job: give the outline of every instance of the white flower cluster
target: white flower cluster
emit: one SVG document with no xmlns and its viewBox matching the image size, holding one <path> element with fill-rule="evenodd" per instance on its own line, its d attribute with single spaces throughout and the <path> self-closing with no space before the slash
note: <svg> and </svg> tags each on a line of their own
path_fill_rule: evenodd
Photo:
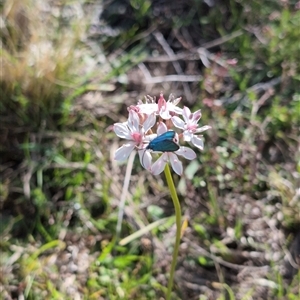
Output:
<svg viewBox="0 0 300 300">
<path fill-rule="evenodd" d="M 185 141 L 190 143 L 201 150 L 203 150 L 203 144 L 202 135 L 198 134 L 212 127 L 206 126 L 199 127 L 198 122 L 201 117 L 201 110 L 197 110 L 193 114 L 188 107 L 180 108 L 177 106 L 181 98 L 174 99 L 172 94 L 167 102 L 161 93 L 157 104 L 150 96 L 146 97 L 146 103 L 139 102 L 136 106 L 131 106 L 128 108 L 129 114 L 128 120 L 123 123 L 114 123 L 114 130 L 116 135 L 128 141 L 115 152 L 115 160 L 119 161 L 123 161 L 127 159 L 132 151 L 138 150 L 140 161 L 143 167 L 155 175 L 159 174 L 164 170 L 166 163 L 170 162 L 173 169 L 178 175 L 182 175 L 183 169 L 182 164 L 177 155 L 182 156 L 187 159 L 192 160 L 196 158 L 196 154 L 190 147 L 180 146 L 179 139 L 181 138 Z M 161 152 L 163 153 L 152 165 L 152 152 Z M 183 132 L 177 133 L 173 130 L 174 126 Z"/>
</svg>

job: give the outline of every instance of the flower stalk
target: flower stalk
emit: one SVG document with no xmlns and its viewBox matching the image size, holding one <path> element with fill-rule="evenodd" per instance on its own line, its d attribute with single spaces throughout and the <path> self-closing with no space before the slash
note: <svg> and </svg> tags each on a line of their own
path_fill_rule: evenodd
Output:
<svg viewBox="0 0 300 300">
<path fill-rule="evenodd" d="M 171 295 L 174 279 L 175 271 L 179 249 L 181 236 L 181 208 L 180 204 L 174 184 L 170 170 L 169 166 L 170 165 L 166 164 L 164 171 L 169 189 L 171 194 L 172 200 L 174 205 L 176 222 L 176 236 L 174 248 L 173 252 L 172 261 L 169 278 L 168 283 L 166 298 L 166 300 L 170 300 L 171 299 Z"/>
</svg>

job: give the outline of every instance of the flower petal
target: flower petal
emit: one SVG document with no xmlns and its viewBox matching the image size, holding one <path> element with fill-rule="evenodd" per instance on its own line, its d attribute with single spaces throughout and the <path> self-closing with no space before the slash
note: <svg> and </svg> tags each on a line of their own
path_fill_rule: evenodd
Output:
<svg viewBox="0 0 300 300">
<path fill-rule="evenodd" d="M 156 113 L 158 109 L 158 105 L 155 103 L 149 103 L 145 104 L 139 104 L 137 105 L 140 110 L 140 113 L 143 113 L 149 115 L 153 113 Z"/>
<path fill-rule="evenodd" d="M 131 110 L 129 111 L 128 126 L 131 132 L 138 132 L 140 131 L 139 124 L 139 117 L 137 113 L 133 110 Z"/>
<path fill-rule="evenodd" d="M 196 132 L 197 133 L 199 133 L 207 130 L 211 128 L 212 127 L 208 125 L 204 125 L 206 126 L 203 126 L 197 129 Z"/>
<path fill-rule="evenodd" d="M 128 128 L 127 123 L 127 122 L 123 123 L 115 123 L 113 128 L 117 136 L 121 137 L 119 138 L 124 138 L 129 140 L 133 139 L 131 138 L 131 134 Z"/>
<path fill-rule="evenodd" d="M 164 133 L 168 130 L 166 125 L 164 124 L 166 123 L 160 122 L 158 126 L 157 131 L 158 136 Z"/>
<path fill-rule="evenodd" d="M 171 165 L 173 169 L 178 175 L 182 175 L 183 169 L 182 163 L 178 158 L 176 154 L 172 153 L 168 153 L 168 154 L 170 161 Z"/>
<path fill-rule="evenodd" d="M 165 120 L 169 120 L 171 117 L 170 112 L 169 114 L 169 110 L 161 110 L 160 113 L 160 117 Z"/>
<path fill-rule="evenodd" d="M 193 133 L 190 132 L 186 130 L 186 131 L 183 132 L 183 137 L 184 141 L 190 142 L 193 137 Z"/>
<path fill-rule="evenodd" d="M 145 143 L 149 142 L 148 143 L 151 141 L 157 137 L 157 134 L 149 134 L 151 135 L 146 135 L 144 138 L 144 142 L 147 142 Z"/>
<path fill-rule="evenodd" d="M 185 106 L 184 105 L 182 116 L 183 114 L 183 117 L 186 123 L 189 124 L 190 118 L 189 120 L 191 113 L 191 112 L 189 108 Z"/>
<path fill-rule="evenodd" d="M 141 164 L 145 169 L 149 170 L 151 169 L 152 157 L 149 151 L 145 150 L 143 151 L 139 151 L 139 156 Z"/>
<path fill-rule="evenodd" d="M 183 97 L 181 97 L 174 99 L 173 95 L 171 94 L 170 94 L 168 102 L 169 102 L 176 106 L 178 105 L 182 98 Z"/>
<path fill-rule="evenodd" d="M 135 143 L 129 143 L 125 144 L 116 150 L 115 154 L 114 159 L 118 161 L 124 161 L 128 158 L 130 154 L 133 150 L 135 147 Z"/>
<path fill-rule="evenodd" d="M 171 119 L 175 127 L 182 129 L 184 129 L 185 123 L 185 122 L 178 117 L 177 116 L 173 116 Z"/>
<path fill-rule="evenodd" d="M 154 113 L 150 114 L 146 120 L 143 125 L 145 132 L 145 133 L 149 132 L 147 131 L 154 126 L 156 121 L 156 118 Z"/>
<path fill-rule="evenodd" d="M 198 136 L 194 135 L 192 139 L 191 138 L 191 143 L 195 146 L 201 150 L 203 150 L 204 146 L 203 140 Z"/>
<path fill-rule="evenodd" d="M 152 166 L 151 169 L 151 171 L 153 175 L 157 175 L 161 173 L 164 169 L 166 164 L 168 161 L 168 157 L 167 153 L 165 153 L 161 155 Z"/>
<path fill-rule="evenodd" d="M 197 124 L 201 117 L 202 116 L 201 109 L 198 110 L 193 113 L 193 121 L 196 125 Z"/>
<path fill-rule="evenodd" d="M 173 110 L 173 112 L 175 112 L 177 114 L 182 115 L 183 113 L 183 109 L 176 106 L 175 106 Z"/>
<path fill-rule="evenodd" d="M 176 154 L 180 155 L 187 159 L 192 160 L 196 158 L 196 154 L 191 148 L 187 147 L 181 146 L 179 150 L 175 152 L 177 153 Z"/>
</svg>

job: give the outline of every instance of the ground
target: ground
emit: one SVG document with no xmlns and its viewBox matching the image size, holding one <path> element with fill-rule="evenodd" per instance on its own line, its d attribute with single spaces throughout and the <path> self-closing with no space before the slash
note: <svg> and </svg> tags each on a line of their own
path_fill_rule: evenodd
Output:
<svg viewBox="0 0 300 300">
<path fill-rule="evenodd" d="M 202 109 L 201 125 L 208 125 L 212 128 L 204 133 L 204 148 L 193 161 L 183 160 L 184 170 L 183 176 L 173 175 L 186 226 L 181 239 L 172 299 L 300 299 L 300 210 L 299 189 L 300 43 L 300 7 L 297 1 L 274 1 L 266 3 L 243 1 L 97 1 L 21 1 L 8 0 L 1 3 L 3 26 L 1 35 L 2 49 L 0 141 L 1 161 L 0 210 L 1 257 L 0 292 L 3 299 L 164 299 L 175 239 L 174 208 L 164 175 L 154 176 L 142 167 L 137 157 L 123 164 L 113 159 L 116 149 L 124 143 L 113 132 L 113 123 L 126 121 L 129 107 L 148 95 L 158 98 L 161 91 L 167 100 L 171 94 L 182 98 L 180 106 L 188 106 L 192 111 Z M 120 208 L 124 214 L 121 231 L 117 229 Z M 145 231 L 138 239 L 130 236 Z M 132 239 L 127 243 L 121 243 L 128 235 Z M 145 230 L 150 223 L 153 229 Z"/>
</svg>

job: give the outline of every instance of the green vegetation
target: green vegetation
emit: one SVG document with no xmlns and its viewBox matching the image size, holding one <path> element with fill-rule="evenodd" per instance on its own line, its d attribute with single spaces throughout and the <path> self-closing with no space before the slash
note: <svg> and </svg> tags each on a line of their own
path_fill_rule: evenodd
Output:
<svg viewBox="0 0 300 300">
<path fill-rule="evenodd" d="M 234 0 L 218 1 L 209 8 L 206 1 L 197 0 L 165 2 L 137 0 L 103 2 L 82 0 L 72 1 L 3 0 L 0 4 L 1 9 L 0 146 L 0 299 L 9 299 L 164 299 L 174 241 L 174 212 L 163 174 L 154 178 L 135 159 L 127 195 L 120 239 L 116 233 L 119 207 L 127 164 L 118 164 L 111 158 L 121 142 L 112 131 L 112 124 L 125 121 L 128 107 L 146 95 L 157 96 L 162 91 L 167 99 L 170 93 L 183 98 L 183 105 L 202 110 L 201 123 L 213 126 L 205 135 L 205 150 L 186 166 L 183 177 L 173 176 L 177 186 L 184 216 L 190 222 L 183 235 L 174 287 L 173 299 L 300 299 L 300 273 L 299 269 L 300 219 L 299 179 L 300 175 L 299 134 L 300 100 L 300 9 L 298 1 L 256 1 Z M 120 240 L 152 223 L 145 234 L 123 245 Z M 180 80 L 184 75 L 199 76 L 200 80 L 187 82 Z M 167 81 L 166 75 L 178 76 L 178 81 Z"/>
</svg>

